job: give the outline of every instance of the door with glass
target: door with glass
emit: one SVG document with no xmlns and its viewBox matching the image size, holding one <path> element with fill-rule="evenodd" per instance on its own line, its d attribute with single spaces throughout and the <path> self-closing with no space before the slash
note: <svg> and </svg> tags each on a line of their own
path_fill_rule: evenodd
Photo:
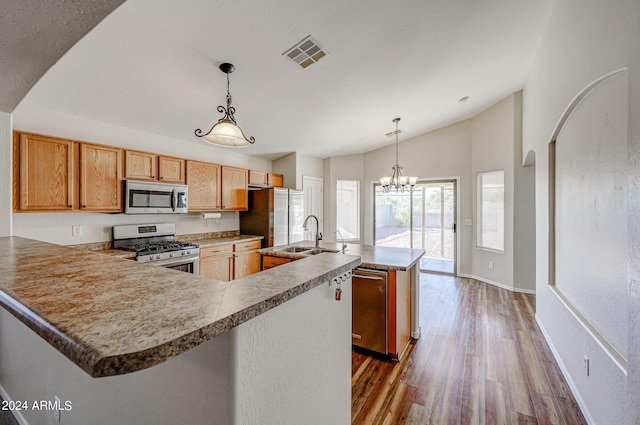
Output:
<svg viewBox="0 0 640 425">
<path fill-rule="evenodd" d="M 455 235 L 456 225 L 455 221 L 456 213 L 456 190 L 455 181 L 438 181 L 436 182 L 421 182 L 416 185 L 412 193 L 391 191 L 384 194 L 380 185 L 375 184 L 374 239 L 374 245 L 383 246 L 424 249 L 426 253 L 420 264 L 421 271 L 440 273 L 455 274 L 455 263 L 456 241 Z"/>
</svg>

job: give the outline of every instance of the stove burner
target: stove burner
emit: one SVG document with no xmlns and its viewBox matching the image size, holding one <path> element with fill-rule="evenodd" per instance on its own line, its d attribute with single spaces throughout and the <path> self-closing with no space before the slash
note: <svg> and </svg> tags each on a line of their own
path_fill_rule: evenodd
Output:
<svg viewBox="0 0 640 425">
<path fill-rule="evenodd" d="M 190 243 L 174 241 L 162 241 L 164 242 L 140 243 L 124 247 L 122 248 L 127 250 L 135 252 L 139 255 L 143 255 L 153 253 L 158 253 L 191 249 L 196 248 L 198 246 Z"/>
</svg>

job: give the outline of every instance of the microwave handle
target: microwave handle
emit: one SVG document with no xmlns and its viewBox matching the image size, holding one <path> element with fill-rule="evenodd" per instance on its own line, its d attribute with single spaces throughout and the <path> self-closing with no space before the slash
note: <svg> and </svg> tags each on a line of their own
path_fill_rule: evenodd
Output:
<svg viewBox="0 0 640 425">
<path fill-rule="evenodd" d="M 177 202 L 177 192 L 175 188 L 172 190 L 171 203 L 171 208 L 175 213 Z"/>
</svg>

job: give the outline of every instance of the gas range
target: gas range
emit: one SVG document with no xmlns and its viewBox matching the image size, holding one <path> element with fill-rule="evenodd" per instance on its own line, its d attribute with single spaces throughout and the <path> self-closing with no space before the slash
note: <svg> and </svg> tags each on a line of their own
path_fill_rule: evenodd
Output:
<svg viewBox="0 0 640 425">
<path fill-rule="evenodd" d="M 125 225 L 113 227 L 113 248 L 136 252 L 136 261 L 172 268 L 198 274 L 199 246 L 188 242 L 180 242 L 175 239 L 175 223 L 158 223 L 155 224 Z"/>
</svg>

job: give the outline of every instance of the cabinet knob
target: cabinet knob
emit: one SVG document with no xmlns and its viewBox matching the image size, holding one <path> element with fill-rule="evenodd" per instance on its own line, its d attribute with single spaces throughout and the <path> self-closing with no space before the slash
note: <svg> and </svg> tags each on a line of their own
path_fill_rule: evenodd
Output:
<svg viewBox="0 0 640 425">
<path fill-rule="evenodd" d="M 82 208 L 85 209 L 88 207 L 85 205 L 83 205 Z"/>
<path fill-rule="evenodd" d="M 71 205 L 70 203 L 69 208 L 72 209 L 73 207 L 72 203 Z"/>
<path fill-rule="evenodd" d="M 152 179 L 155 179 L 157 177 L 154 175 L 153 174 Z"/>
</svg>

